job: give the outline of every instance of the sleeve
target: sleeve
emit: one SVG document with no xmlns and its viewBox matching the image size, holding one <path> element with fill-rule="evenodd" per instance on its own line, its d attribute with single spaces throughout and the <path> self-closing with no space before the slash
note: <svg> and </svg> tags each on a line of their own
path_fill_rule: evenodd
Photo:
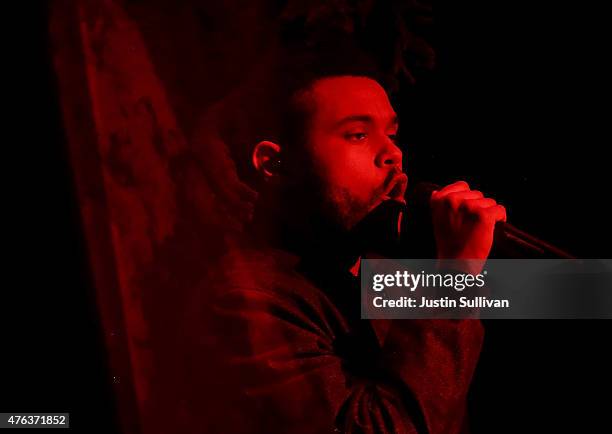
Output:
<svg viewBox="0 0 612 434">
<path fill-rule="evenodd" d="M 482 333 L 480 322 L 473 320 L 400 320 L 392 321 L 379 355 L 377 364 L 361 376 L 348 375 L 345 368 L 346 361 L 336 351 L 334 329 L 323 307 L 257 290 L 235 289 L 225 293 L 214 306 L 214 319 L 223 337 L 217 350 L 227 368 L 225 375 L 230 378 L 236 399 L 232 402 L 230 411 L 220 417 L 234 421 L 238 418 L 248 421 L 235 432 L 256 433 L 410 433 L 448 434 L 461 433 L 464 421 L 466 396 L 480 348 Z"/>
</svg>

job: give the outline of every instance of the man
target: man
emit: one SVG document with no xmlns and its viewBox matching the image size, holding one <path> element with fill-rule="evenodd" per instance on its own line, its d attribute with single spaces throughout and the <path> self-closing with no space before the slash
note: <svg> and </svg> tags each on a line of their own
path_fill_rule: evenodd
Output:
<svg viewBox="0 0 612 434">
<path fill-rule="evenodd" d="M 201 410 L 206 432 L 243 433 L 413 433 L 450 434 L 467 432 L 466 397 L 482 343 L 482 327 L 478 320 L 419 320 L 373 321 L 360 319 L 358 274 L 360 251 L 353 239 L 356 227 L 384 201 L 403 202 L 408 180 L 402 169 L 402 152 L 397 142 L 398 120 L 384 88 L 370 74 L 333 72 L 314 76 L 288 89 L 281 129 L 267 137 L 265 131 L 258 132 L 259 140 L 251 146 L 249 163 L 258 183 L 258 197 L 255 214 L 244 238 L 221 261 L 207 301 L 206 322 L 214 337 L 207 345 L 208 369 L 206 386 L 197 386 L 201 393 L 215 397 Z M 439 258 L 484 259 L 490 252 L 495 222 L 505 219 L 505 208 L 460 181 L 434 192 L 431 204 Z"/>
</svg>

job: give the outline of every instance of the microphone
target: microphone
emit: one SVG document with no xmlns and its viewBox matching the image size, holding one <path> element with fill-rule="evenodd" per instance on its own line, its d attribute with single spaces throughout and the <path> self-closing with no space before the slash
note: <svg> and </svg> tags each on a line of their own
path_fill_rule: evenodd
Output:
<svg viewBox="0 0 612 434">
<path fill-rule="evenodd" d="M 441 190 L 441 186 L 427 182 L 419 182 L 409 189 L 406 195 L 407 208 L 402 219 L 398 253 L 413 255 L 413 257 L 436 257 L 434 236 L 431 216 L 430 199 L 434 190 Z M 495 258 L 553 258 L 576 259 L 576 257 L 557 247 L 519 229 L 506 222 L 497 222 L 495 228 L 493 245 L 490 257 Z"/>
</svg>

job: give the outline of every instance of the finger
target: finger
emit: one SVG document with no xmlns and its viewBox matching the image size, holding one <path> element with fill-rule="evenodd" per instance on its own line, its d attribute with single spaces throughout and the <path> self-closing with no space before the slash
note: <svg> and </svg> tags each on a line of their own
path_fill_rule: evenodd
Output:
<svg viewBox="0 0 612 434">
<path fill-rule="evenodd" d="M 470 210 L 476 210 L 489 208 L 497 206 L 497 202 L 491 198 L 484 198 L 480 197 L 482 198 L 477 198 L 465 200 L 461 205 Z"/>
<path fill-rule="evenodd" d="M 482 198 L 482 193 L 478 191 L 467 190 L 463 191 L 452 193 L 440 198 L 434 198 L 435 201 L 441 202 L 449 207 L 453 210 L 457 210 L 466 207 L 466 202 L 470 202 L 472 200 L 478 200 Z"/>
<path fill-rule="evenodd" d="M 446 186 L 439 190 L 434 191 L 434 195 L 439 198 L 443 197 L 450 193 L 461 191 L 469 190 L 469 185 L 464 181 L 459 181 L 452 184 Z"/>
<path fill-rule="evenodd" d="M 502 205 L 497 205 L 495 209 L 497 210 L 496 213 L 497 213 L 495 222 L 500 221 L 506 222 L 507 220 L 507 213 L 506 208 Z"/>
<path fill-rule="evenodd" d="M 477 200 L 483 198 L 483 194 L 479 191 L 475 190 L 464 190 L 466 191 L 461 191 L 447 194 L 445 197 L 448 200 L 455 201 L 459 202 L 467 200 Z"/>
<path fill-rule="evenodd" d="M 506 222 L 506 208 L 502 205 L 497 205 L 492 207 L 486 208 L 480 208 L 480 213 L 485 219 L 489 219 L 494 222 L 502 221 Z"/>
</svg>

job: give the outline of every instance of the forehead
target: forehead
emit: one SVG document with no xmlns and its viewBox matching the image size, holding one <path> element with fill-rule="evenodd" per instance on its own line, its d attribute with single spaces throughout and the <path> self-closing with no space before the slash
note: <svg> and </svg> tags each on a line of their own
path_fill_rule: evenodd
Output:
<svg viewBox="0 0 612 434">
<path fill-rule="evenodd" d="M 346 117 L 357 115 L 366 115 L 385 123 L 396 115 L 384 89 L 375 80 L 365 77 L 342 76 L 321 79 L 314 83 L 310 93 L 316 109 L 314 116 L 319 122 L 334 122 Z"/>
</svg>

